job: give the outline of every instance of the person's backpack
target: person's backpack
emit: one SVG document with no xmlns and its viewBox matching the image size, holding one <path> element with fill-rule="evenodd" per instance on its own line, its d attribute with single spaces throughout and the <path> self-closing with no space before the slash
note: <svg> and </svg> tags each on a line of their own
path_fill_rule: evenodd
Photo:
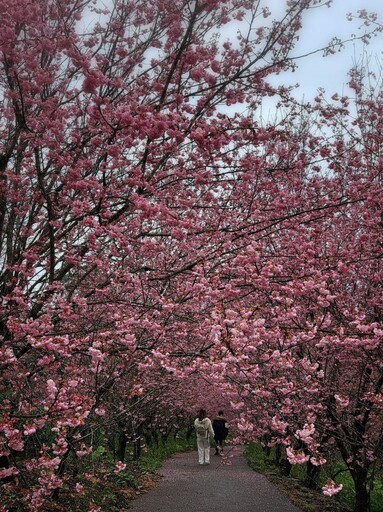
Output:
<svg viewBox="0 0 383 512">
<path fill-rule="evenodd" d="M 207 429 L 204 423 L 200 422 L 202 423 L 197 424 L 196 430 L 198 435 L 202 437 L 205 437 L 207 432 Z"/>
</svg>

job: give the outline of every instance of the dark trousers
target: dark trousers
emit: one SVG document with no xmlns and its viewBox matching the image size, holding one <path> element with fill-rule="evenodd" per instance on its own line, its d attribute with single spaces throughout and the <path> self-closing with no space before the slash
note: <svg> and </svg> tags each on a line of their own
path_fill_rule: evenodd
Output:
<svg viewBox="0 0 383 512">
<path fill-rule="evenodd" d="M 224 439 L 220 437 L 215 437 L 214 439 L 216 443 L 216 454 L 220 453 L 221 450 L 222 452 L 223 446 Z"/>
</svg>

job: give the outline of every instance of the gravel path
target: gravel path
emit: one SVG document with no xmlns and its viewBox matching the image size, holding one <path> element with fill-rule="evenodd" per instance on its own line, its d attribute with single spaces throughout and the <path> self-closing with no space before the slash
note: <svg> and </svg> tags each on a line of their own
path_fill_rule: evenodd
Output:
<svg viewBox="0 0 383 512">
<path fill-rule="evenodd" d="M 214 456 L 212 452 L 210 465 L 202 466 L 198 465 L 197 451 L 179 454 L 166 461 L 159 472 L 162 477 L 154 489 L 140 496 L 132 502 L 129 510 L 137 512 L 302 512 L 294 506 L 263 476 L 253 471 L 247 464 L 240 447 L 225 447 L 225 457 Z"/>
</svg>

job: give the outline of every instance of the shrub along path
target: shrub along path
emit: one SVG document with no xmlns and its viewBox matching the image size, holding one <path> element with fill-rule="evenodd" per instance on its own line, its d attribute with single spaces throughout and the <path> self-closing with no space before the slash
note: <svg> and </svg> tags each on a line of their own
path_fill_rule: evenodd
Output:
<svg viewBox="0 0 383 512">
<path fill-rule="evenodd" d="M 136 512 L 178 512 L 186 510 L 192 512 L 301 512 L 262 475 L 255 472 L 248 465 L 243 455 L 243 450 L 239 447 L 226 447 L 224 457 L 214 456 L 212 449 L 211 465 L 203 466 L 198 465 L 197 451 L 178 454 L 167 460 L 159 472 L 161 478 L 158 484 L 146 494 L 140 496 L 130 504 L 129 510 Z"/>
</svg>

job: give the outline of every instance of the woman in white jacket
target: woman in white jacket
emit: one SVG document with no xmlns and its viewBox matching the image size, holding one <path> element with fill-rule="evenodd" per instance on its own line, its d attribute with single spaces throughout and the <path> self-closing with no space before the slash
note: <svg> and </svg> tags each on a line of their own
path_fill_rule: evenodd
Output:
<svg viewBox="0 0 383 512">
<path fill-rule="evenodd" d="M 201 409 L 198 416 L 194 422 L 194 426 L 196 430 L 197 438 L 198 459 L 200 465 L 206 464 L 210 464 L 210 437 L 213 438 L 214 436 L 214 432 L 211 421 L 206 414 L 206 410 Z"/>
</svg>

